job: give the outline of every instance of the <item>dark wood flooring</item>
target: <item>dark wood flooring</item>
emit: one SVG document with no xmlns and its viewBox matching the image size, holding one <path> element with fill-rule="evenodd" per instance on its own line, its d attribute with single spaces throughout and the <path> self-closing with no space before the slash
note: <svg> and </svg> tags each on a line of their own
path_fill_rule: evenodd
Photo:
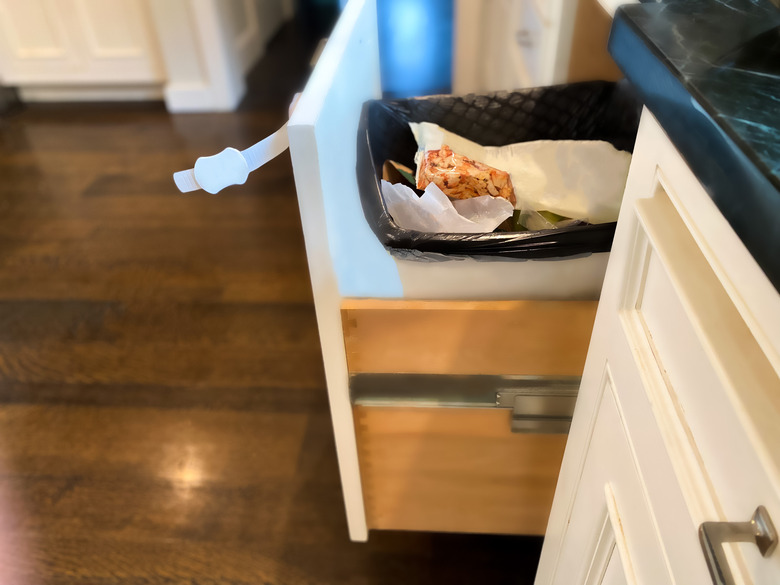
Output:
<svg viewBox="0 0 780 585">
<path fill-rule="evenodd" d="M 31 106 L 0 118 L 0 585 L 106 585 L 531 583 L 538 558 L 541 539 L 408 533 L 373 533 L 367 545 L 348 541 L 316 327 L 289 156 L 284 155 L 250 177 L 246 185 L 217 195 L 176 193 L 170 173 L 191 166 L 198 155 L 214 154 L 227 145 L 245 147 L 280 127 L 292 91 L 304 85 L 310 48 L 287 26 L 250 77 L 250 93 L 237 113 L 170 116 L 161 104 Z"/>
</svg>

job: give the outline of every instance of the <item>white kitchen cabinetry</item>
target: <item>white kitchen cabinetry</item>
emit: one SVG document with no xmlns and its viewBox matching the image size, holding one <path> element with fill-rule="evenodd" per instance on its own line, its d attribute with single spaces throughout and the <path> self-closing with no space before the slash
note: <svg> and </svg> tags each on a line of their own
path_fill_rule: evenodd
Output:
<svg viewBox="0 0 780 585">
<path fill-rule="evenodd" d="M 244 75 L 263 53 L 265 46 L 284 19 L 291 17 L 289 2 L 279 0 L 0 0 L 0 84 L 18 87 L 24 101 L 56 101 L 154 99 L 164 98 L 170 112 L 234 110 L 245 92 Z"/>
<path fill-rule="evenodd" d="M 615 9 L 614 0 L 574 0 L 457 0 L 455 14 L 453 80 L 453 89 L 456 94 L 479 93 L 597 79 L 619 79 L 619 73 L 606 52 L 608 22 Z M 636 2 L 638 0 L 616 0 L 620 3 Z"/>
<path fill-rule="evenodd" d="M 54 83 L 153 83 L 163 81 L 163 72 L 144 0 L 26 0 L 22 2 L 11 0 L 0 0 L 0 21 L 2 25 L 1 50 L 3 83 L 7 84 Z"/>
<path fill-rule="evenodd" d="M 703 522 L 747 522 L 761 504 L 776 523 L 780 515 L 780 297 L 648 111 L 644 112 L 554 503 L 536 583 L 540 585 L 615 582 L 638 583 L 707 583 L 711 580 L 697 532 Z M 727 544 L 721 568 L 732 571 L 736 584 L 780 583 L 780 552 L 762 558 L 755 543 Z M 615 540 L 623 575 L 611 563 L 607 550 Z"/>
<path fill-rule="evenodd" d="M 571 546 L 561 550 L 559 581 L 592 585 L 613 582 L 633 585 L 637 583 L 666 583 L 670 581 L 662 548 L 654 529 L 653 518 L 643 493 L 642 484 L 625 426 L 612 373 L 607 368 L 600 382 L 597 408 L 588 451 L 571 513 L 570 540 L 591 542 L 590 554 L 584 554 L 584 549 Z"/>
</svg>

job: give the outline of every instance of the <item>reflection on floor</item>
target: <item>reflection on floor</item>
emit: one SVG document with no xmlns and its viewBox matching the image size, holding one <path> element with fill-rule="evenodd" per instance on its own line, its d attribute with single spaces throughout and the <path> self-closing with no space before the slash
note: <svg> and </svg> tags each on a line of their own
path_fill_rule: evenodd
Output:
<svg viewBox="0 0 780 585">
<path fill-rule="evenodd" d="M 292 91 L 303 86 L 311 44 L 302 43 L 288 25 L 250 77 L 251 92 L 237 114 L 169 116 L 160 104 L 35 106 L 0 120 L 0 581 L 4 585 L 336 584 L 531 583 L 538 557 L 540 539 L 404 533 L 374 533 L 367 545 L 348 541 L 301 232 L 289 158 L 286 154 L 251 176 L 247 184 L 215 196 L 199 193 L 183 196 L 175 193 L 170 172 L 190 167 L 197 156 L 215 153 L 227 145 L 243 148 L 279 127 Z"/>
</svg>

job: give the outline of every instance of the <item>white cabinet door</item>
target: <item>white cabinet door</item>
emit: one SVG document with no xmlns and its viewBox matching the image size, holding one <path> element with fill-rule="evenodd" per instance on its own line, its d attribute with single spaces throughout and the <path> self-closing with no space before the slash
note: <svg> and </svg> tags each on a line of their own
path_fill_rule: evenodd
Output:
<svg viewBox="0 0 780 585">
<path fill-rule="evenodd" d="M 537 577 L 537 585 L 590 583 L 585 566 L 596 562 L 602 521 L 594 508 L 598 483 L 613 483 L 617 501 L 632 500 L 631 511 L 642 509 L 644 521 L 626 517 L 624 536 L 632 571 L 622 557 L 626 576 L 633 572 L 637 583 L 711 583 L 698 532 L 703 522 L 747 522 L 758 506 L 763 504 L 776 523 L 780 515 L 780 399 L 780 364 L 776 322 L 780 313 L 780 296 L 757 265 L 651 115 L 646 110 L 642 120 L 556 494 Z M 732 572 L 736 583 L 761 585 L 780 582 L 780 553 L 762 557 L 755 543 L 725 544 L 721 570 Z M 626 457 L 617 434 L 605 446 L 603 425 L 614 435 L 621 426 L 632 457 Z M 620 417 L 605 418 L 606 386 L 611 389 Z M 636 472 L 635 482 L 629 482 L 627 467 L 630 459 Z M 594 481 L 593 461 L 602 461 L 600 474 Z"/>
<path fill-rule="evenodd" d="M 22 2 L 14 0 L 0 0 L 0 72 L 5 84 L 58 83 L 76 84 L 81 83 L 151 83 L 162 80 L 162 71 L 145 4 L 142 0 L 26 0 Z"/>
<path fill-rule="evenodd" d="M 61 18 L 57 0 L 27 0 L 22 2 L 11 0 L 0 0 L 0 74 L 4 83 L 9 84 L 73 74 L 83 67 L 82 61 L 66 22 Z"/>
<path fill-rule="evenodd" d="M 75 19 L 75 29 L 82 35 L 84 56 L 86 67 L 84 75 L 95 80 L 127 83 L 160 81 L 162 73 L 152 35 L 151 24 L 143 0 L 71 0 L 72 15 Z M 60 2 L 61 9 L 67 9 L 67 2 Z"/>
</svg>

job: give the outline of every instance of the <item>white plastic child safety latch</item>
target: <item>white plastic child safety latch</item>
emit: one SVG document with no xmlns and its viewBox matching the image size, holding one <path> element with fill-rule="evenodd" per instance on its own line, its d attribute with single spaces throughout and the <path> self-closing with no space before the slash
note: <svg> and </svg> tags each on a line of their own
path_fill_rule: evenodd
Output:
<svg viewBox="0 0 780 585">
<path fill-rule="evenodd" d="M 289 148 L 287 132 L 287 124 L 284 124 L 279 130 L 252 146 L 242 151 L 229 147 L 215 155 L 202 157 L 197 159 L 193 169 L 176 172 L 172 176 L 178 189 L 183 193 L 189 192 L 201 189 L 211 194 L 217 193 L 226 187 L 246 183 L 249 173 L 259 168 Z M 300 94 L 296 94 L 289 108 L 290 116 L 296 105 Z"/>
</svg>

